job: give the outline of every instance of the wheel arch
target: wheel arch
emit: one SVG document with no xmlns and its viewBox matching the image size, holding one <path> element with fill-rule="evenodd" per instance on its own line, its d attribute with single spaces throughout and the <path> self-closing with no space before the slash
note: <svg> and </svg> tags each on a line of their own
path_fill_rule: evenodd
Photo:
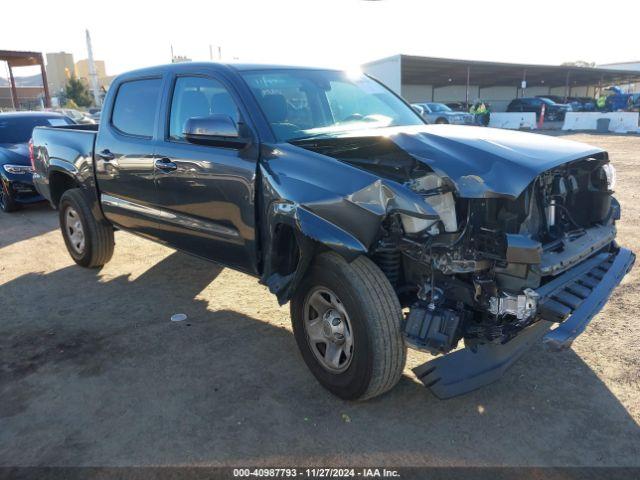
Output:
<svg viewBox="0 0 640 480">
<path fill-rule="evenodd" d="M 65 192 L 73 188 L 79 188 L 80 186 L 76 179 L 66 171 L 55 169 L 49 173 L 49 186 L 51 199 L 50 200 L 52 204 L 55 208 L 58 208 L 60 200 Z"/>
<path fill-rule="evenodd" d="M 354 236 L 301 206 L 295 206 L 287 203 L 275 204 L 271 210 L 274 214 L 268 221 L 269 225 L 267 238 L 263 245 L 264 259 L 261 281 L 276 295 L 280 304 L 284 304 L 291 298 L 312 261 L 317 254 L 327 251 L 333 251 L 343 257 L 346 261 L 351 262 L 360 255 L 367 253 L 367 248 Z"/>
</svg>

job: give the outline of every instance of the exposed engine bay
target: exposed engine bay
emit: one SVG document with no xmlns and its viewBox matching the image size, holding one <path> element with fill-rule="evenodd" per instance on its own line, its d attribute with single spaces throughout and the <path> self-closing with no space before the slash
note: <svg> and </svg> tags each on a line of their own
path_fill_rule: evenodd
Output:
<svg viewBox="0 0 640 480">
<path fill-rule="evenodd" d="M 449 175 L 423 158 L 411 154 L 409 148 L 398 148 L 403 138 L 396 142 L 341 139 L 334 141 L 308 143 L 301 146 L 400 184 L 416 194 L 438 214 L 436 219 L 398 209 L 389 213 L 384 219 L 368 253 L 394 286 L 406 314 L 404 330 L 406 342 L 414 348 L 436 354 L 450 352 L 463 339 L 466 346 L 505 342 L 540 319 L 560 323 L 572 313 L 571 302 L 565 298 L 541 300 L 538 289 L 589 257 L 615 248 L 615 222 L 619 217 L 619 205 L 612 195 L 615 179 L 615 172 L 605 152 L 594 152 L 587 156 L 566 162 L 537 174 L 517 195 L 481 192 L 488 179 L 475 175 Z M 510 175 L 522 184 L 523 173 L 506 171 L 491 174 L 508 185 Z M 576 293 L 578 299 L 586 299 L 589 289 Z"/>
</svg>

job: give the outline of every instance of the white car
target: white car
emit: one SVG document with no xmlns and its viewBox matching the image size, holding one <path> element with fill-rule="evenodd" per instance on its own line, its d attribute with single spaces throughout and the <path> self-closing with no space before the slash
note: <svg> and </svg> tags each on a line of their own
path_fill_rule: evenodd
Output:
<svg viewBox="0 0 640 480">
<path fill-rule="evenodd" d="M 475 118 L 473 114 L 462 112 L 458 112 L 454 111 L 446 105 L 442 103 L 430 102 L 425 103 L 418 103 L 412 104 L 412 107 L 417 110 L 426 121 L 431 124 L 450 124 L 471 125 L 475 125 Z"/>
</svg>

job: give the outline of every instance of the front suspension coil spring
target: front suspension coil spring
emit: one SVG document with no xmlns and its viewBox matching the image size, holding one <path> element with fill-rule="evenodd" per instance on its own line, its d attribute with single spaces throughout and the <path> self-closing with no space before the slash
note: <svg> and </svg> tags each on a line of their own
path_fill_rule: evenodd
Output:
<svg viewBox="0 0 640 480">
<path fill-rule="evenodd" d="M 383 250 L 378 250 L 373 257 L 374 262 L 378 265 L 393 286 L 397 286 L 400 279 L 401 267 L 401 252 L 397 249 L 385 249 Z"/>
</svg>

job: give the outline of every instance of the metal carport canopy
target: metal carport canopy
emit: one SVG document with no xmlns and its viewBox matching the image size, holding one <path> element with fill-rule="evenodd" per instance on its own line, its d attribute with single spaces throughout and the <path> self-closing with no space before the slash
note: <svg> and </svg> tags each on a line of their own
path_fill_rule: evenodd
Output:
<svg viewBox="0 0 640 480">
<path fill-rule="evenodd" d="M 469 79 L 469 85 L 476 85 L 482 88 L 496 86 L 520 86 L 522 80 L 526 80 L 529 86 L 543 85 L 548 87 L 569 86 L 603 86 L 620 83 L 633 83 L 640 82 L 640 71 L 618 70 L 603 68 L 523 64 L 439 58 L 406 55 L 401 54 L 401 83 L 406 84 L 427 84 L 437 87 L 449 85 L 465 85 Z"/>
<path fill-rule="evenodd" d="M 50 108 L 50 98 L 46 73 L 43 57 L 40 52 L 0 50 L 0 61 L 6 61 L 9 71 L 9 79 L 13 105 L 17 110 L 18 106 L 18 98 L 13 71 L 13 67 L 35 66 L 39 66 L 43 83 L 43 89 L 45 100 L 45 106 Z"/>
</svg>

